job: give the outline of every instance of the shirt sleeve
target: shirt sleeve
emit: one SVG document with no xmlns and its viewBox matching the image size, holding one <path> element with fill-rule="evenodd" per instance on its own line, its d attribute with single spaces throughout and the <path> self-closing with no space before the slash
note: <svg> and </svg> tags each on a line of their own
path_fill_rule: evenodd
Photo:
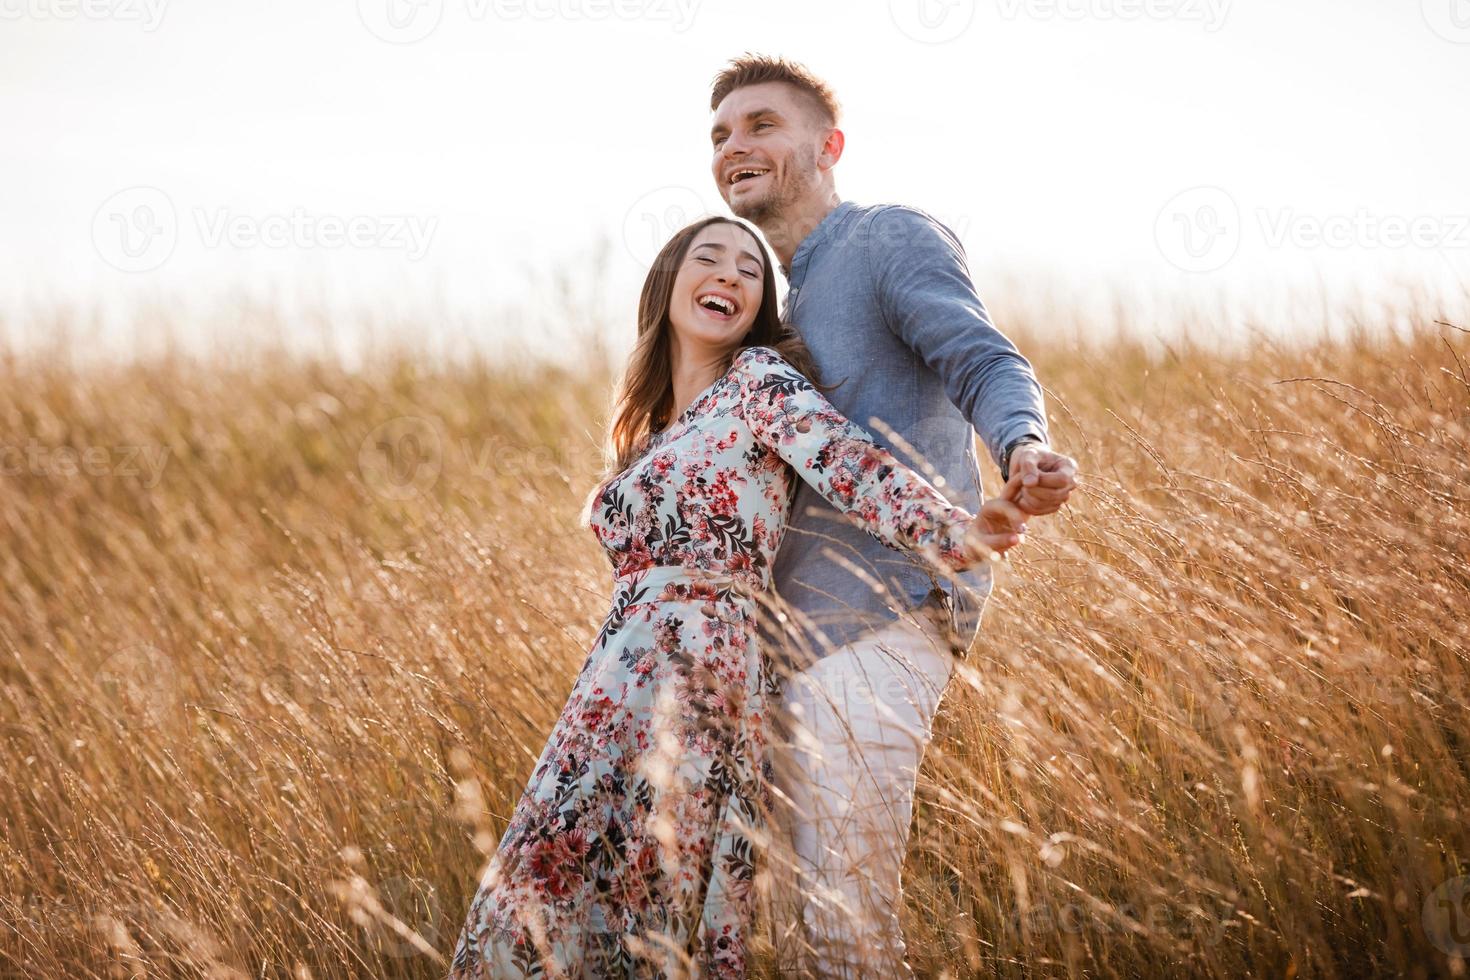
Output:
<svg viewBox="0 0 1470 980">
<path fill-rule="evenodd" d="M 945 571 L 960 571 L 973 565 L 962 544 L 973 515 L 949 502 L 933 485 L 876 442 L 867 431 L 838 412 L 811 382 L 769 347 L 751 347 L 741 352 L 735 364 L 741 372 L 741 395 L 744 417 L 756 440 L 779 455 L 808 484 L 856 524 L 892 549 L 910 553 Z"/>
<path fill-rule="evenodd" d="M 1043 393 L 1030 363 L 992 322 L 972 283 L 962 245 L 947 228 L 920 210 L 891 204 L 876 211 L 868 221 L 865 252 L 878 303 L 888 325 L 942 380 L 946 393 L 980 435 L 997 466 L 1005 445 L 1026 434 L 1048 443 Z"/>
</svg>

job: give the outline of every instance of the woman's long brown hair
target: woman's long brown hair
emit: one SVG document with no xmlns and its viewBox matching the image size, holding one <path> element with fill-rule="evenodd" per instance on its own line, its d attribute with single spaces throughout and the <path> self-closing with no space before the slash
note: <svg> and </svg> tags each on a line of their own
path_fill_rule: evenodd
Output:
<svg viewBox="0 0 1470 980">
<path fill-rule="evenodd" d="M 773 264 L 768 249 L 750 227 L 737 219 L 715 216 L 695 222 L 677 232 L 656 256 L 642 289 L 638 314 L 638 335 L 616 396 L 609 442 L 610 469 L 606 476 L 620 474 L 642 454 L 651 435 L 660 431 L 672 421 L 674 400 L 669 310 L 675 279 L 693 241 L 702 230 L 718 222 L 733 224 L 751 234 L 759 249 L 763 267 L 761 303 L 750 329 L 722 366 L 725 371 L 742 348 L 765 345 L 776 350 L 786 361 L 815 384 L 820 386 L 811 354 L 794 330 L 781 322 L 777 306 Z"/>
</svg>

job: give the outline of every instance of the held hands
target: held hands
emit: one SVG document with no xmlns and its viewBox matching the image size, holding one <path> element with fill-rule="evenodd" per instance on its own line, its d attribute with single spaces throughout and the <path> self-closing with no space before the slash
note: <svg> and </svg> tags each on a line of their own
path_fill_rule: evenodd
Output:
<svg viewBox="0 0 1470 980">
<path fill-rule="evenodd" d="M 1025 520 L 1028 515 L 1018 504 L 1025 487 L 1023 473 L 1013 466 L 1009 481 L 1005 484 L 999 496 L 986 500 L 967 529 L 964 541 L 967 552 L 977 561 L 992 560 L 1023 541 L 1026 528 Z M 1024 447 L 1019 447 L 1014 454 L 1018 456 Z"/>
<path fill-rule="evenodd" d="M 1076 485 L 1077 463 L 1072 458 L 1054 451 L 1042 443 L 1024 443 L 1015 448 L 1010 456 L 1009 471 L 1012 479 L 1018 476 L 1022 479 L 1023 487 L 1014 502 L 1029 516 L 1044 516 L 1055 512 L 1063 506 Z"/>
</svg>

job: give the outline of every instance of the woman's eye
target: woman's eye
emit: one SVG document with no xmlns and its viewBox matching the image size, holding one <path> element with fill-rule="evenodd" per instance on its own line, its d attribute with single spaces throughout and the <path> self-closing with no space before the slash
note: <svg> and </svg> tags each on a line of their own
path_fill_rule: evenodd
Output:
<svg viewBox="0 0 1470 980">
<path fill-rule="evenodd" d="M 754 279 L 759 278 L 759 273 L 753 270 L 745 269 L 747 270 L 742 270 L 742 273 L 749 278 Z"/>
</svg>

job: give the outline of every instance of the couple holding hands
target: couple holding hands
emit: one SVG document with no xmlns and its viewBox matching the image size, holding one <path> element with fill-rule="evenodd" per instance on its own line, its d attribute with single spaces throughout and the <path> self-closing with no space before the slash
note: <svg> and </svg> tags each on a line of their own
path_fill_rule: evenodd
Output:
<svg viewBox="0 0 1470 980">
<path fill-rule="evenodd" d="M 897 205 L 861 206 L 838 197 L 833 174 L 845 146 L 835 96 L 811 71 L 784 59 L 745 55 L 718 74 L 711 93 L 712 175 L 734 218 L 708 217 L 677 232 L 652 263 L 639 301 L 637 338 L 616 397 L 608 474 L 589 496 L 586 520 L 613 565 L 613 602 L 471 904 L 452 962 L 451 978 L 745 977 L 759 896 L 770 875 L 789 871 L 798 909 L 803 961 L 792 970 L 820 977 L 909 975 L 899 923 L 900 880 L 918 768 L 953 667 L 977 636 L 994 560 L 1023 541 L 1028 519 L 1058 511 L 1075 487 L 1075 461 L 1049 448 L 1042 393 L 1029 363 L 988 320 L 955 235 L 924 212 Z M 1001 467 L 1003 489 L 983 503 L 973 433 Z M 789 287 L 780 311 L 769 242 Z M 767 856 L 789 854 L 789 868 L 767 868 Z"/>
</svg>

